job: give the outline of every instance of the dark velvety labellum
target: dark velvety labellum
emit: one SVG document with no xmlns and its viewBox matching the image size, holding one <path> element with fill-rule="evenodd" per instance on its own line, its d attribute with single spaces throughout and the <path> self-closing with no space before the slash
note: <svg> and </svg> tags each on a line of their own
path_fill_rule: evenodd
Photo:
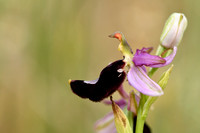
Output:
<svg viewBox="0 0 200 133">
<path fill-rule="evenodd" d="M 70 85 L 73 92 L 79 96 L 83 98 L 88 98 L 93 101 L 97 102 L 100 101 L 109 96 L 113 93 L 120 87 L 124 80 L 126 76 L 126 74 L 123 69 L 125 65 L 125 63 L 123 60 L 119 60 L 112 63 L 106 67 L 102 70 L 98 79 L 99 80 L 93 81 L 75 80 L 70 81 Z"/>
</svg>

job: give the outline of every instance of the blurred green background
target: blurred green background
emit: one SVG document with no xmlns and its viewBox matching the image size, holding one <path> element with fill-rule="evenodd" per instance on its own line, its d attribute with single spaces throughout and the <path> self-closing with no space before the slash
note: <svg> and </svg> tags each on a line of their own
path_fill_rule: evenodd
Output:
<svg viewBox="0 0 200 133">
<path fill-rule="evenodd" d="M 174 12 L 181 12 L 185 14 L 188 19 L 188 26 L 177 54 L 173 63 L 175 65 L 164 95 L 154 104 L 154 108 L 149 114 L 147 121 L 152 128 L 153 133 L 196 133 L 200 132 L 200 80 L 199 76 L 200 54 L 199 50 L 200 46 L 200 25 L 200 0 L 170 0 L 166 1 L 158 0 L 94 0 L 0 0 L 0 133 L 94 133 L 93 123 L 111 110 L 111 106 L 106 106 L 100 103 L 95 103 L 88 100 L 84 100 L 73 94 L 69 88 L 68 79 L 82 79 L 91 80 L 96 78 L 103 67 L 104 67 L 110 62 L 122 58 L 121 53 L 117 49 L 118 41 L 107 37 L 110 34 L 118 30 L 122 31 L 133 49 L 151 46 L 158 47 L 160 35 L 166 19 Z M 169 67 L 164 67 L 154 77 L 157 81 L 160 74 Z"/>
</svg>

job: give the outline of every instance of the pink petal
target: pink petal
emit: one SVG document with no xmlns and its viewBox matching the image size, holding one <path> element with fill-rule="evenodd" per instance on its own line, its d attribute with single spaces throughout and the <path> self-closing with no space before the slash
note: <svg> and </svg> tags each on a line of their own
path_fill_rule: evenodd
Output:
<svg viewBox="0 0 200 133">
<path fill-rule="evenodd" d="M 177 51 L 177 47 L 175 46 L 173 49 L 172 53 L 168 56 L 164 58 L 166 61 L 164 64 L 156 64 L 151 66 L 151 67 L 155 67 L 156 68 L 165 66 L 171 63 L 173 60 L 175 56 Z"/>
<path fill-rule="evenodd" d="M 142 93 L 146 95 L 153 96 L 159 96 L 164 94 L 164 93 L 159 85 L 150 78 L 148 76 L 146 73 L 141 67 L 133 66 L 129 71 L 127 77 L 130 85 L 131 85 L 137 90 Z"/>
<path fill-rule="evenodd" d="M 133 61 L 136 67 L 137 66 L 141 66 L 143 65 L 152 67 L 152 66 L 156 65 L 165 64 L 166 62 L 166 60 L 161 57 L 153 55 L 151 55 L 145 52 L 143 52 L 139 54 L 135 54 L 134 59 L 133 57 Z"/>
<path fill-rule="evenodd" d="M 135 55 L 134 56 L 133 61 L 136 67 L 137 66 L 143 66 L 143 65 L 156 68 L 163 67 L 171 63 L 173 60 L 175 56 L 177 51 L 177 47 L 174 47 L 172 53 L 168 56 L 164 58 L 160 57 L 161 56 L 151 55 L 147 52 L 149 50 L 146 48 L 141 49 L 143 50 L 137 50 Z"/>
</svg>

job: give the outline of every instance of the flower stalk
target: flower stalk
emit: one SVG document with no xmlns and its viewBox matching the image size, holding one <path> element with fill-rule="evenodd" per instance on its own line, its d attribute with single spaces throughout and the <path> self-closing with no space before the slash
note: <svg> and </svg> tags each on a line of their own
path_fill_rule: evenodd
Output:
<svg viewBox="0 0 200 133">
<path fill-rule="evenodd" d="M 142 94 L 141 93 L 141 98 L 138 109 L 137 117 L 136 126 L 135 133 L 143 133 L 145 120 L 147 120 L 145 119 L 147 118 L 142 115 L 143 111 L 143 106 L 145 103 L 145 96 Z"/>
</svg>

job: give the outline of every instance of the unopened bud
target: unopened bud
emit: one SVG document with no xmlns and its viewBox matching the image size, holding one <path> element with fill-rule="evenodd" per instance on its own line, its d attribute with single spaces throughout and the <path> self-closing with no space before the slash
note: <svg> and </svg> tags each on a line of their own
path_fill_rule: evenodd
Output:
<svg viewBox="0 0 200 133">
<path fill-rule="evenodd" d="M 187 19 L 184 14 L 180 13 L 173 13 L 168 19 L 165 24 L 163 31 L 161 35 L 160 40 L 161 45 L 165 47 L 166 48 L 173 48 L 174 46 L 178 46 L 181 41 L 182 37 L 187 26 Z"/>
</svg>

